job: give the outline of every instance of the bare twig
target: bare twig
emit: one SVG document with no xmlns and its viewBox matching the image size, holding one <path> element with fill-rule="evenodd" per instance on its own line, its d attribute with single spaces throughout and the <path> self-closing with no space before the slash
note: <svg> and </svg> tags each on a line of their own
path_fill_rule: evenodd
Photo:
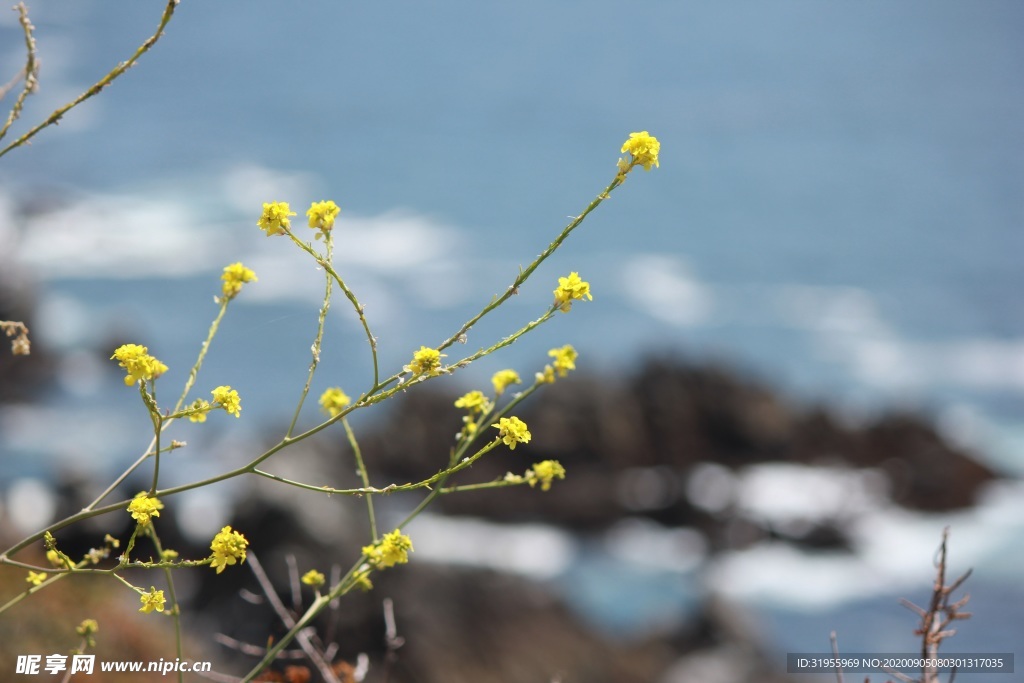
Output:
<svg viewBox="0 0 1024 683">
<path fill-rule="evenodd" d="M 264 592 L 278 617 L 288 629 L 292 629 L 296 623 L 295 618 L 284 605 L 254 553 L 250 550 L 248 554 L 249 566 Z M 325 660 L 322 654 L 312 641 L 309 630 L 303 629 L 296 634 L 296 640 L 302 649 L 320 672 L 326 682 L 333 683 L 340 683 L 329 664 Z"/>
<path fill-rule="evenodd" d="M 23 66 L 6 84 L 0 87 L 0 101 L 24 78 L 25 70 Z"/>
<path fill-rule="evenodd" d="M 398 651 L 404 644 L 404 638 L 398 635 L 393 602 L 389 597 L 383 600 L 383 609 L 385 624 L 385 642 L 387 650 L 383 675 L 383 679 L 385 683 L 390 680 L 390 675 L 394 665 L 398 659 Z"/>
<path fill-rule="evenodd" d="M 38 86 L 38 73 L 39 65 L 37 60 L 35 40 L 33 34 L 34 28 L 29 18 L 27 9 L 23 2 L 19 2 L 13 9 L 19 13 L 19 20 L 24 33 L 26 48 L 26 63 L 20 74 L 5 88 L 4 94 L 22 78 L 24 78 L 24 85 L 9 114 L 6 122 L 0 130 L 0 140 L 4 137 L 11 126 L 20 116 L 24 103 L 28 96 L 36 91 Z"/>
<path fill-rule="evenodd" d="M 839 652 L 837 638 L 837 633 L 833 630 L 830 634 L 830 639 L 833 655 L 838 662 L 839 656 Z M 844 679 L 841 665 L 840 667 L 837 662 L 836 671 L 836 675 L 838 683 L 844 683 Z"/>
<path fill-rule="evenodd" d="M 225 634 L 218 633 L 214 635 L 214 639 L 218 644 L 246 655 L 262 657 L 266 652 L 266 647 L 251 644 L 230 637 Z M 307 656 L 305 652 L 300 649 L 294 650 L 283 650 L 276 655 L 281 659 L 303 659 Z"/>
</svg>

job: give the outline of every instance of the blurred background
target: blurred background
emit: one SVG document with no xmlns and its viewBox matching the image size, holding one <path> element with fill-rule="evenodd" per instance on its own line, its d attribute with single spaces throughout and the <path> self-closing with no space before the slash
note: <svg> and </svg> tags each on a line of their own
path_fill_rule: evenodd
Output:
<svg viewBox="0 0 1024 683">
<path fill-rule="evenodd" d="M 184 2 L 158 45 L 115 84 L 0 161 L 0 319 L 26 320 L 35 343 L 29 359 L 0 354 L 0 534 L 10 542 L 84 505 L 144 449 L 149 428 L 144 410 L 109 356 L 118 343 L 139 342 L 171 367 L 162 385 L 182 383 L 214 314 L 221 267 L 240 259 L 260 276 L 231 306 L 195 392 L 230 383 L 244 397 L 241 421 L 219 416 L 171 435 L 189 442 L 165 471 L 169 485 L 238 467 L 281 436 L 303 386 L 323 277 L 295 248 L 256 229 L 262 201 L 286 201 L 301 214 L 312 200 L 333 199 L 343 208 L 335 233 L 338 268 L 365 304 L 387 376 L 421 345 L 435 346 L 491 299 L 612 179 L 620 146 L 631 131 L 648 130 L 662 141 L 661 168 L 633 174 L 511 301 L 470 333 L 466 350 L 488 346 L 542 312 L 560 275 L 578 270 L 595 296 L 497 355 L 354 421 L 379 483 L 420 478 L 443 463 L 460 418 L 450 402 L 506 366 L 532 377 L 554 346 L 575 345 L 580 371 L 524 408 L 534 442 L 480 464 L 467 480 L 481 480 L 558 456 L 570 473 L 551 490 L 451 497 L 411 527 L 415 559 L 320 626 L 337 637 L 339 661 L 370 653 L 370 681 L 784 681 L 786 652 L 827 652 L 832 629 L 845 652 L 913 652 L 915 618 L 897 599 L 927 600 L 941 531 L 951 526 L 951 574 L 975 568 L 968 585 L 974 616 L 945 647 L 951 652 L 1011 652 L 1023 639 L 1019 569 L 1024 558 L 1024 306 L 1024 159 L 1024 8 L 1018 2 L 666 2 L 374 3 Z M 212 533 L 228 522 L 250 535 L 269 573 L 286 588 L 290 553 L 302 569 L 348 563 L 367 538 L 362 504 L 237 481 L 176 498 L 160 521 L 168 537 L 202 555 Z M 40 87 L 5 143 L 97 81 L 155 30 L 163 2 L 79 0 L 30 4 L 42 66 Z M 236 674 L 252 661 L 211 634 L 263 644 L 281 625 L 236 592 L 259 589 L 245 569 L 182 579 L 195 646 Z M 343 300 L 335 300 L 313 395 L 334 384 L 357 394 L 371 379 L 365 337 Z M 343 432 L 329 432 L 272 462 L 277 473 L 347 486 L 355 481 Z M 5 81 L 25 63 L 16 12 L 0 12 L 0 75 Z M 388 652 L 380 604 L 392 596 L 403 648 Z M 84 552 L 120 519 L 61 540 Z M 417 499 L 381 500 L 381 517 L 394 523 Z M 40 651 L 64 647 L 61 633 L 40 630 Z M 117 590 L 103 603 L 134 611 L 134 597 Z M 311 404 L 300 423 L 319 421 Z"/>
</svg>

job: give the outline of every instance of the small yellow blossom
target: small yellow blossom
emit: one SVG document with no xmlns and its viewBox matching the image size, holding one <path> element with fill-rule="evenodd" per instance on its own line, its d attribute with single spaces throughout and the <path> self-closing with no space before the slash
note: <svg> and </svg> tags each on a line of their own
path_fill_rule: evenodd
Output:
<svg viewBox="0 0 1024 683">
<path fill-rule="evenodd" d="M 326 578 L 324 574 L 312 568 L 301 577 L 301 582 L 306 585 L 314 587 L 322 586 L 326 582 Z"/>
<path fill-rule="evenodd" d="M 440 369 L 441 362 L 440 359 L 447 356 L 440 353 L 437 349 L 421 346 L 419 350 L 414 353 L 412 362 L 402 368 L 407 372 L 411 372 L 415 375 L 425 374 L 429 376 L 437 375 Z"/>
<path fill-rule="evenodd" d="M 590 292 L 590 286 L 588 282 L 582 281 L 578 273 L 574 271 L 567 277 L 560 277 L 558 281 L 560 286 L 554 290 L 555 304 L 563 312 L 568 312 L 571 308 L 573 301 L 583 299 L 592 300 L 593 298 Z"/>
<path fill-rule="evenodd" d="M 391 567 L 397 564 L 403 564 L 408 562 L 408 552 L 413 550 L 411 539 L 397 529 L 387 534 L 375 544 L 363 547 L 362 551 L 371 565 L 381 569 Z"/>
<path fill-rule="evenodd" d="M 286 229 L 290 227 L 290 217 L 297 214 L 290 211 L 290 205 L 286 202 L 272 202 L 263 204 L 263 212 L 257 224 L 260 229 L 264 230 L 267 236 L 284 234 Z"/>
<path fill-rule="evenodd" d="M 55 550 L 46 550 L 46 557 L 52 566 L 56 568 L 65 568 L 66 565 L 59 552 Z"/>
<path fill-rule="evenodd" d="M 173 561 L 179 557 L 179 552 L 172 549 L 165 549 L 161 551 L 161 559 L 166 562 Z"/>
<path fill-rule="evenodd" d="M 340 208 L 332 201 L 323 201 L 319 202 L 313 202 L 306 214 L 309 220 L 308 224 L 310 228 L 317 229 L 327 232 L 333 229 L 334 223 L 337 216 L 340 212 Z"/>
<path fill-rule="evenodd" d="M 365 570 L 358 572 L 353 576 L 352 583 L 353 586 L 358 587 L 365 592 L 373 589 L 373 585 L 369 577 L 371 572 L 369 568 Z"/>
<path fill-rule="evenodd" d="M 338 387 L 333 387 L 325 390 L 319 399 L 319 403 L 323 411 L 333 417 L 337 416 L 350 402 L 350 398 Z"/>
<path fill-rule="evenodd" d="M 527 474 L 527 478 L 531 487 L 534 487 L 537 482 L 540 481 L 542 491 L 546 491 L 550 490 L 553 479 L 564 479 L 566 473 L 564 468 L 557 460 L 546 460 L 533 465 L 531 470 Z"/>
<path fill-rule="evenodd" d="M 245 267 L 241 262 L 237 262 L 224 267 L 221 278 L 223 282 L 222 289 L 223 294 L 227 299 L 232 299 L 241 291 L 243 284 L 259 280 L 252 269 Z"/>
<path fill-rule="evenodd" d="M 37 572 L 30 570 L 27 577 L 26 576 L 26 581 L 34 586 L 40 585 L 47 577 L 46 573 L 41 572 Z"/>
<path fill-rule="evenodd" d="M 497 423 L 491 426 L 499 429 L 499 436 L 505 445 L 509 446 L 510 450 L 514 450 L 518 443 L 526 443 L 530 441 L 531 436 L 526 424 L 517 417 L 506 418 L 502 416 Z"/>
<path fill-rule="evenodd" d="M 201 399 L 198 399 L 189 406 L 188 410 L 191 411 L 188 415 L 188 419 L 194 423 L 202 423 L 206 421 L 209 412 L 212 408 L 209 402 Z"/>
<path fill-rule="evenodd" d="M 464 426 L 462 432 L 463 436 L 471 436 L 477 432 L 478 426 L 474 418 L 470 414 L 463 417 Z"/>
<path fill-rule="evenodd" d="M 150 591 L 140 595 L 140 600 L 143 606 L 138 610 L 144 613 L 159 612 L 163 612 L 166 601 L 163 590 L 158 590 L 151 586 Z"/>
<path fill-rule="evenodd" d="M 125 344 L 116 349 L 111 359 L 116 359 L 121 367 L 128 373 L 124 380 L 126 386 L 130 386 L 141 380 L 151 380 L 161 375 L 169 369 L 166 365 L 148 354 L 148 347 L 134 344 Z"/>
<path fill-rule="evenodd" d="M 236 417 L 240 417 L 240 397 L 237 391 L 228 386 L 218 386 L 211 392 L 213 397 L 213 403 L 217 404 L 228 413 Z"/>
<path fill-rule="evenodd" d="M 555 382 L 555 373 L 553 367 L 550 365 L 546 365 L 544 370 L 535 374 L 535 381 L 539 384 L 550 384 Z"/>
<path fill-rule="evenodd" d="M 578 353 L 570 344 L 563 347 L 549 350 L 548 355 L 554 358 L 553 365 L 559 376 L 565 378 L 568 372 L 576 369 L 575 361 L 578 357 Z"/>
<path fill-rule="evenodd" d="M 471 413 L 485 413 L 490 411 L 491 405 L 487 397 L 481 391 L 475 390 L 464 395 L 455 401 L 454 406 L 458 408 L 463 408 L 467 410 Z"/>
<path fill-rule="evenodd" d="M 148 526 L 151 522 L 151 518 L 160 516 L 160 511 L 164 506 L 157 498 L 151 497 L 145 492 L 140 492 L 129 504 L 127 509 L 140 526 Z"/>
<path fill-rule="evenodd" d="M 629 153 L 632 157 L 632 162 L 628 165 L 642 165 L 648 172 L 652 165 L 656 167 L 660 166 L 659 162 L 660 142 L 646 131 L 630 133 L 630 138 L 622 145 L 621 153 Z M 622 171 L 622 164 L 620 163 L 620 174 Z"/>
<path fill-rule="evenodd" d="M 246 558 L 246 549 L 248 542 L 242 534 L 234 530 L 229 526 L 225 526 L 215 536 L 211 544 L 212 560 L 211 567 L 215 568 L 218 574 L 222 572 L 227 565 L 234 565 L 238 560 L 243 562 Z"/>
<path fill-rule="evenodd" d="M 492 377 L 492 383 L 494 387 L 496 395 L 501 395 L 510 384 L 520 384 L 521 380 L 517 372 L 510 369 L 506 369 L 496 372 Z"/>
<path fill-rule="evenodd" d="M 85 639 L 88 647 L 95 647 L 95 640 L 94 635 L 99 631 L 98 622 L 94 619 L 84 619 L 76 628 L 76 632 Z"/>
</svg>

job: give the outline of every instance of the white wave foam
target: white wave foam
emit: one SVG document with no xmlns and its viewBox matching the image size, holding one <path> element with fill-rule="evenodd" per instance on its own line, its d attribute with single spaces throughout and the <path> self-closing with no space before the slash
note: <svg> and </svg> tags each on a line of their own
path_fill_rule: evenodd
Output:
<svg viewBox="0 0 1024 683">
<path fill-rule="evenodd" d="M 713 303 L 710 291 L 698 281 L 684 262 L 678 257 L 653 254 L 627 255 L 621 271 L 623 288 L 627 296 L 635 306 L 657 319 L 680 327 L 701 324 L 709 318 Z"/>
</svg>

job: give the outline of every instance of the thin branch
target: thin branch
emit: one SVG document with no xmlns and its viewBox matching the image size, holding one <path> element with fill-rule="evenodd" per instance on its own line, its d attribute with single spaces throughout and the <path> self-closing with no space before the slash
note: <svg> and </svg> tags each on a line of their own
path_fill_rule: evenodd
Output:
<svg viewBox="0 0 1024 683">
<path fill-rule="evenodd" d="M 297 621 L 284 605 L 255 555 L 250 549 L 248 556 L 250 568 L 279 618 L 288 629 L 293 629 Z M 321 654 L 311 641 L 309 633 L 303 629 L 298 631 L 295 638 L 302 649 L 317 668 L 327 683 L 341 683 Z"/>
<path fill-rule="evenodd" d="M 0 150 L 0 158 L 12 150 L 26 143 L 37 134 L 48 126 L 58 123 L 66 113 L 86 100 L 98 94 L 118 77 L 122 75 L 136 63 L 140 57 L 151 49 L 162 36 L 165 28 L 171 19 L 180 0 L 168 0 L 155 33 L 142 43 L 132 56 L 128 60 L 117 65 L 107 74 L 91 87 L 72 101 L 51 113 L 44 121 L 37 125 L 6 147 Z M 35 80 L 31 69 L 26 68 L 26 84 L 30 78 L 34 86 Z M 33 69 L 34 67 L 34 52 L 33 54 Z"/>
<path fill-rule="evenodd" d="M 6 95 L 7 89 L 13 87 L 22 76 L 24 80 L 24 87 L 13 105 L 6 122 L 0 130 L 0 140 L 4 137 L 11 126 L 20 116 L 25 101 L 29 95 L 34 93 L 38 87 L 38 71 L 39 67 L 36 54 L 36 45 L 33 33 L 34 28 L 28 16 L 27 9 L 23 2 L 19 2 L 14 8 L 19 14 L 19 21 L 24 32 L 26 48 L 26 63 L 19 77 L 6 86 L 3 95 Z"/>
</svg>

